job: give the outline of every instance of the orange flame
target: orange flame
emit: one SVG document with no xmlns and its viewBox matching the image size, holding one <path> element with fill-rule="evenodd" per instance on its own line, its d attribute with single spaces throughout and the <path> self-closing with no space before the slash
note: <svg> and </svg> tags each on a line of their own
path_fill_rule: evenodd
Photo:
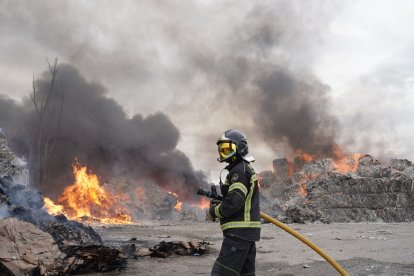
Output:
<svg viewBox="0 0 414 276">
<path fill-rule="evenodd" d="M 346 173 L 355 172 L 358 168 L 360 161 L 361 157 L 363 157 L 363 154 L 357 153 L 350 155 L 346 154 L 340 146 L 335 144 L 332 149 L 333 165 L 334 170 L 344 174 Z M 306 162 L 313 161 L 319 158 L 315 156 L 301 151 L 297 151 L 296 154 L 300 157 Z M 296 192 L 302 196 L 302 197 L 306 197 L 308 193 L 305 182 L 297 188 Z M 309 179 L 314 179 L 317 175 L 307 175 Z M 291 168 L 289 167 L 289 168 L 291 172 Z M 290 161 L 289 164 L 290 166 Z"/>
<path fill-rule="evenodd" d="M 343 173 L 355 172 L 357 170 L 359 163 L 360 158 L 364 155 L 359 153 L 353 154 L 352 154 L 351 158 L 350 156 L 346 154 L 340 146 L 335 144 L 332 149 L 332 154 L 334 163 L 334 167 L 336 171 Z M 306 162 L 312 161 L 317 159 L 318 158 L 314 155 L 313 155 L 300 151 L 295 152 Z"/>
<path fill-rule="evenodd" d="M 63 215 L 67 216 L 67 215 L 64 210 L 64 206 L 55 204 L 50 198 L 46 197 L 44 197 L 44 206 L 47 210 L 49 214 L 55 216 L 60 215 L 64 214 Z"/>
<path fill-rule="evenodd" d="M 210 207 L 210 200 L 206 198 L 202 197 L 199 202 L 194 204 L 190 204 L 190 207 L 195 208 L 206 209 Z M 176 204 L 174 208 L 178 211 L 181 211 L 184 203 L 178 200 L 178 196 L 176 193 L 172 192 L 168 192 L 168 194 L 173 195 L 176 199 Z"/>
<path fill-rule="evenodd" d="M 300 150 L 299 150 L 295 152 L 295 156 L 299 156 L 306 162 L 312 161 L 316 159 L 317 157 L 314 155 L 309 154 Z"/>
<path fill-rule="evenodd" d="M 357 153 L 355 154 L 353 154 L 351 158 L 344 157 L 344 158 L 335 161 L 335 168 L 338 172 L 345 173 L 354 172 L 357 170 L 360 160 L 363 155 L 364 154 Z"/>
<path fill-rule="evenodd" d="M 181 211 L 182 207 L 183 202 L 182 204 L 182 202 L 177 200 L 177 202 L 174 208 L 178 211 Z"/>
<path fill-rule="evenodd" d="M 337 171 L 343 173 L 355 172 L 357 170 L 360 160 L 363 155 L 363 154 L 358 153 L 352 154 L 351 158 L 345 154 L 341 147 L 337 146 L 339 145 L 334 145 L 333 148 L 333 154 L 335 158 L 334 162 L 334 166 Z"/>
<path fill-rule="evenodd" d="M 305 189 L 306 185 L 300 185 L 296 191 L 297 193 L 303 197 L 306 197 L 308 195 L 308 191 Z"/>
<path fill-rule="evenodd" d="M 128 224 L 132 222 L 132 219 L 121 205 L 120 203 L 129 197 L 126 195 L 114 195 L 106 191 L 104 187 L 100 186 L 99 180 L 96 174 L 86 172 L 88 167 L 75 164 L 73 166 L 73 172 L 75 176 L 75 184 L 65 188 L 64 192 L 59 196 L 56 204 L 45 199 L 45 206 L 50 214 L 53 214 L 57 208 L 54 206 L 62 206 L 62 208 L 68 218 L 74 220 L 81 220 L 85 219 L 93 221 L 98 221 L 103 223 L 124 224 Z"/>
<path fill-rule="evenodd" d="M 182 202 L 178 200 L 178 195 L 176 193 L 172 192 L 168 192 L 168 194 L 173 195 L 176 199 L 176 205 L 174 207 L 177 211 L 181 211 L 183 203 Z"/>
<path fill-rule="evenodd" d="M 335 144 L 332 149 L 332 153 L 334 157 L 335 160 L 340 160 L 346 157 L 346 155 L 340 146 Z"/>
<path fill-rule="evenodd" d="M 191 207 L 197 208 L 206 209 L 210 208 L 210 200 L 204 197 L 203 196 L 197 204 L 192 204 Z"/>
</svg>

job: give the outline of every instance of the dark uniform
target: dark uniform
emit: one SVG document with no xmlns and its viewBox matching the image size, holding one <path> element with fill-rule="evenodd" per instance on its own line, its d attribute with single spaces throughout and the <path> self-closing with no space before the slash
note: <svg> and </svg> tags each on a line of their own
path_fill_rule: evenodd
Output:
<svg viewBox="0 0 414 276">
<path fill-rule="evenodd" d="M 240 158 L 229 164 L 226 168 L 229 172 L 224 183 L 221 187 L 221 191 L 223 196 L 223 200 L 220 204 L 212 206 L 209 210 L 210 214 L 215 218 L 220 218 L 220 223 L 224 238 L 219 256 L 214 264 L 211 275 L 255 275 L 255 263 L 256 251 L 255 242 L 260 240 L 260 227 L 261 229 L 260 216 L 259 189 L 256 173 L 249 162 Z"/>
</svg>

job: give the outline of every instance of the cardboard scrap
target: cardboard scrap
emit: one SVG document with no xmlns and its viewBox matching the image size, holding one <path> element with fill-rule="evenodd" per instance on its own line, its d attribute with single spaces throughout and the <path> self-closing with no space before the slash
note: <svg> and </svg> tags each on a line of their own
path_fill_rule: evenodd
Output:
<svg viewBox="0 0 414 276">
<path fill-rule="evenodd" d="M 8 269 L 12 274 L 18 275 L 27 274 L 37 269 L 42 275 L 53 275 L 57 274 L 57 269 L 62 258 L 64 257 L 55 243 L 51 235 L 42 231 L 34 225 L 29 223 L 20 221 L 14 218 L 8 218 L 0 220 L 0 261 L 4 267 Z"/>
</svg>

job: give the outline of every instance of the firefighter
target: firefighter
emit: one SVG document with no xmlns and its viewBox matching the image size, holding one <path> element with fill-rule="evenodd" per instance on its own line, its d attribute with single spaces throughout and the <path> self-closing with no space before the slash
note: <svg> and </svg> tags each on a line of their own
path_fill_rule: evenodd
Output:
<svg viewBox="0 0 414 276">
<path fill-rule="evenodd" d="M 229 163 L 225 168 L 229 172 L 223 184 L 220 177 L 220 186 L 223 197 L 222 202 L 212 201 L 211 207 L 206 211 L 207 219 L 213 221 L 218 217 L 224 237 L 220 253 L 213 266 L 211 275 L 255 275 L 256 241 L 259 241 L 261 228 L 260 217 L 259 194 L 257 177 L 253 168 L 250 163 L 254 161 L 248 150 L 247 137 L 241 132 L 237 130 L 227 130 L 217 141 L 219 156 L 218 161 Z"/>
</svg>

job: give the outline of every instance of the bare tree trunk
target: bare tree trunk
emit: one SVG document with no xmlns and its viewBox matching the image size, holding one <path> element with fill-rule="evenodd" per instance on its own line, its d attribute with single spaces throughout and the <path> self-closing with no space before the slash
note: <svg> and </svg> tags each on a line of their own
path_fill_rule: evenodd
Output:
<svg viewBox="0 0 414 276">
<path fill-rule="evenodd" d="M 33 79 L 33 91 L 30 95 L 37 115 L 37 121 L 36 138 L 32 145 L 31 152 L 31 160 L 32 162 L 34 157 L 37 161 L 35 163 L 31 162 L 32 167 L 31 169 L 35 184 L 41 187 L 47 187 L 49 180 L 50 163 L 49 162 L 57 143 L 58 135 L 62 117 L 64 97 L 63 86 L 61 90 L 61 98 L 59 110 L 56 110 L 53 105 L 50 108 L 50 100 L 57 94 L 55 89 L 55 83 L 58 70 L 58 58 L 55 59 L 52 65 L 46 57 L 51 77 L 49 87 L 47 91 L 37 91 L 34 76 Z"/>
</svg>

